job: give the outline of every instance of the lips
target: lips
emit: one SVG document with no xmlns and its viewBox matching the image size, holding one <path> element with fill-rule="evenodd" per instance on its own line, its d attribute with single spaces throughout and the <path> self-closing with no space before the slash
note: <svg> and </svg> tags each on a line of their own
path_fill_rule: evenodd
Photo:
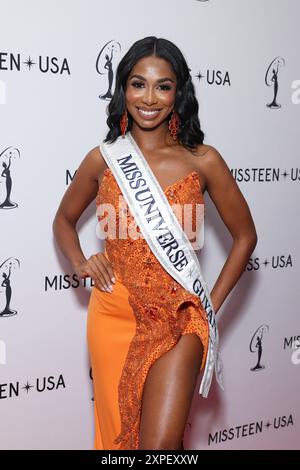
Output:
<svg viewBox="0 0 300 470">
<path fill-rule="evenodd" d="M 137 108 L 139 115 L 145 119 L 153 119 L 157 117 L 160 112 L 160 109 L 153 109 Z"/>
</svg>

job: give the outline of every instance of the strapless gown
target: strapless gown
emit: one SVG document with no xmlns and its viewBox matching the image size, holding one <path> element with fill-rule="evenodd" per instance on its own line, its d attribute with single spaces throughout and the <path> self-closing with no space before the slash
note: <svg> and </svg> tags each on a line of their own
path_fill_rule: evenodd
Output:
<svg viewBox="0 0 300 470">
<path fill-rule="evenodd" d="M 157 359 L 176 345 L 182 335 L 195 332 L 202 342 L 204 353 L 200 371 L 204 367 L 207 355 L 209 331 L 208 323 L 205 312 L 198 297 L 186 290 L 166 272 L 153 254 L 144 238 L 133 239 L 108 236 L 105 239 L 105 254 L 112 264 L 116 279 L 112 293 L 102 291 L 93 286 L 88 306 L 87 327 L 87 338 L 94 387 L 95 449 L 102 450 L 133 450 L 139 448 L 139 430 L 143 387 L 150 367 Z M 164 192 L 170 205 L 177 204 L 190 204 L 192 208 L 204 204 L 198 173 L 193 171 L 180 180 L 168 186 Z M 124 218 L 119 209 L 119 198 L 122 193 L 110 169 L 106 168 L 100 184 L 96 200 L 96 207 L 108 203 L 114 205 L 116 212 L 116 235 Z M 128 226 L 135 223 L 132 213 L 128 208 L 126 219 Z M 192 211 L 193 225 L 197 222 L 196 211 Z M 97 217 L 100 224 L 104 219 L 104 214 Z M 135 225 L 138 232 L 139 227 Z"/>
</svg>

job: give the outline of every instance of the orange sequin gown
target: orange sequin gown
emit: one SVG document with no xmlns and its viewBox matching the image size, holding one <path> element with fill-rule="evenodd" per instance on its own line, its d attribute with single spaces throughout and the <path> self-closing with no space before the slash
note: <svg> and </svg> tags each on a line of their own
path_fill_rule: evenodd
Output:
<svg viewBox="0 0 300 470">
<path fill-rule="evenodd" d="M 204 349 L 201 371 L 204 367 L 207 353 L 209 329 L 205 313 L 198 297 L 186 290 L 165 271 L 151 251 L 144 238 L 136 239 L 105 237 L 105 253 L 112 264 L 116 279 L 112 293 L 102 291 L 93 286 L 88 307 L 87 336 L 92 371 L 94 391 L 95 440 L 94 447 L 99 450 L 133 450 L 139 447 L 139 429 L 143 387 L 150 366 L 161 356 L 176 345 L 182 334 L 196 333 L 202 342 Z M 198 173 L 194 171 L 166 188 L 164 192 L 170 204 L 198 203 L 204 204 Z M 96 199 L 96 206 L 105 203 L 113 204 L 116 210 L 117 230 L 121 220 L 118 206 L 119 197 L 122 193 L 110 169 L 106 168 Z M 127 223 L 135 223 L 131 212 L 128 208 Z"/>
</svg>

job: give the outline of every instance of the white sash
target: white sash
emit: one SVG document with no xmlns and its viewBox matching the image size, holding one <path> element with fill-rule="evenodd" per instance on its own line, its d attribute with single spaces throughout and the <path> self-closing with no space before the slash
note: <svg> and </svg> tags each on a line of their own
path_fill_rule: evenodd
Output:
<svg viewBox="0 0 300 470">
<path fill-rule="evenodd" d="M 206 313 L 209 325 L 209 343 L 205 367 L 199 390 L 203 397 L 207 397 L 211 385 L 214 369 L 217 381 L 221 389 L 224 390 L 222 366 L 222 362 L 218 349 L 219 338 L 215 315 L 208 287 L 202 275 L 200 264 L 187 236 L 181 226 L 170 205 L 168 200 L 141 151 L 130 132 L 127 132 L 124 139 L 121 135 L 113 144 L 102 142 L 99 147 L 104 159 L 111 170 L 117 182 L 141 232 L 153 253 L 166 271 L 185 289 L 198 296 Z M 143 199 L 138 200 L 142 194 L 147 196 L 147 202 Z"/>
</svg>

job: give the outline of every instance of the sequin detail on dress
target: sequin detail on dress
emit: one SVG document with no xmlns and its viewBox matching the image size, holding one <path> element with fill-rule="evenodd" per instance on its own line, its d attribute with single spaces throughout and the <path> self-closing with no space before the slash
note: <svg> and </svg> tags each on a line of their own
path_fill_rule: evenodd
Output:
<svg viewBox="0 0 300 470">
<path fill-rule="evenodd" d="M 144 238 L 140 238 L 133 240 L 129 238 L 115 238 L 107 236 L 105 243 L 105 252 L 113 267 L 115 273 L 129 291 L 129 302 L 133 310 L 136 320 L 136 332 L 130 344 L 118 387 L 118 395 L 121 424 L 121 431 L 114 442 L 119 445 L 120 450 L 133 450 L 139 448 L 139 430 L 143 387 L 150 367 L 157 359 L 176 345 L 181 335 L 189 333 L 196 333 L 202 342 L 204 351 L 201 370 L 205 363 L 207 352 L 209 330 L 205 312 L 198 297 L 186 290 L 165 271 L 150 249 Z M 204 204 L 198 173 L 194 171 L 169 186 L 164 191 L 170 204 L 191 204 L 193 208 L 197 204 Z M 119 198 L 122 193 L 110 169 L 107 168 L 100 184 L 96 200 L 97 209 L 101 204 L 112 204 L 116 211 L 116 234 L 120 233 L 120 224 L 123 220 L 119 211 Z M 135 225 L 139 229 L 129 208 L 126 216 L 127 225 Z M 195 227 L 196 208 L 192 211 L 193 227 Z M 104 218 L 98 217 L 99 222 Z"/>
</svg>

